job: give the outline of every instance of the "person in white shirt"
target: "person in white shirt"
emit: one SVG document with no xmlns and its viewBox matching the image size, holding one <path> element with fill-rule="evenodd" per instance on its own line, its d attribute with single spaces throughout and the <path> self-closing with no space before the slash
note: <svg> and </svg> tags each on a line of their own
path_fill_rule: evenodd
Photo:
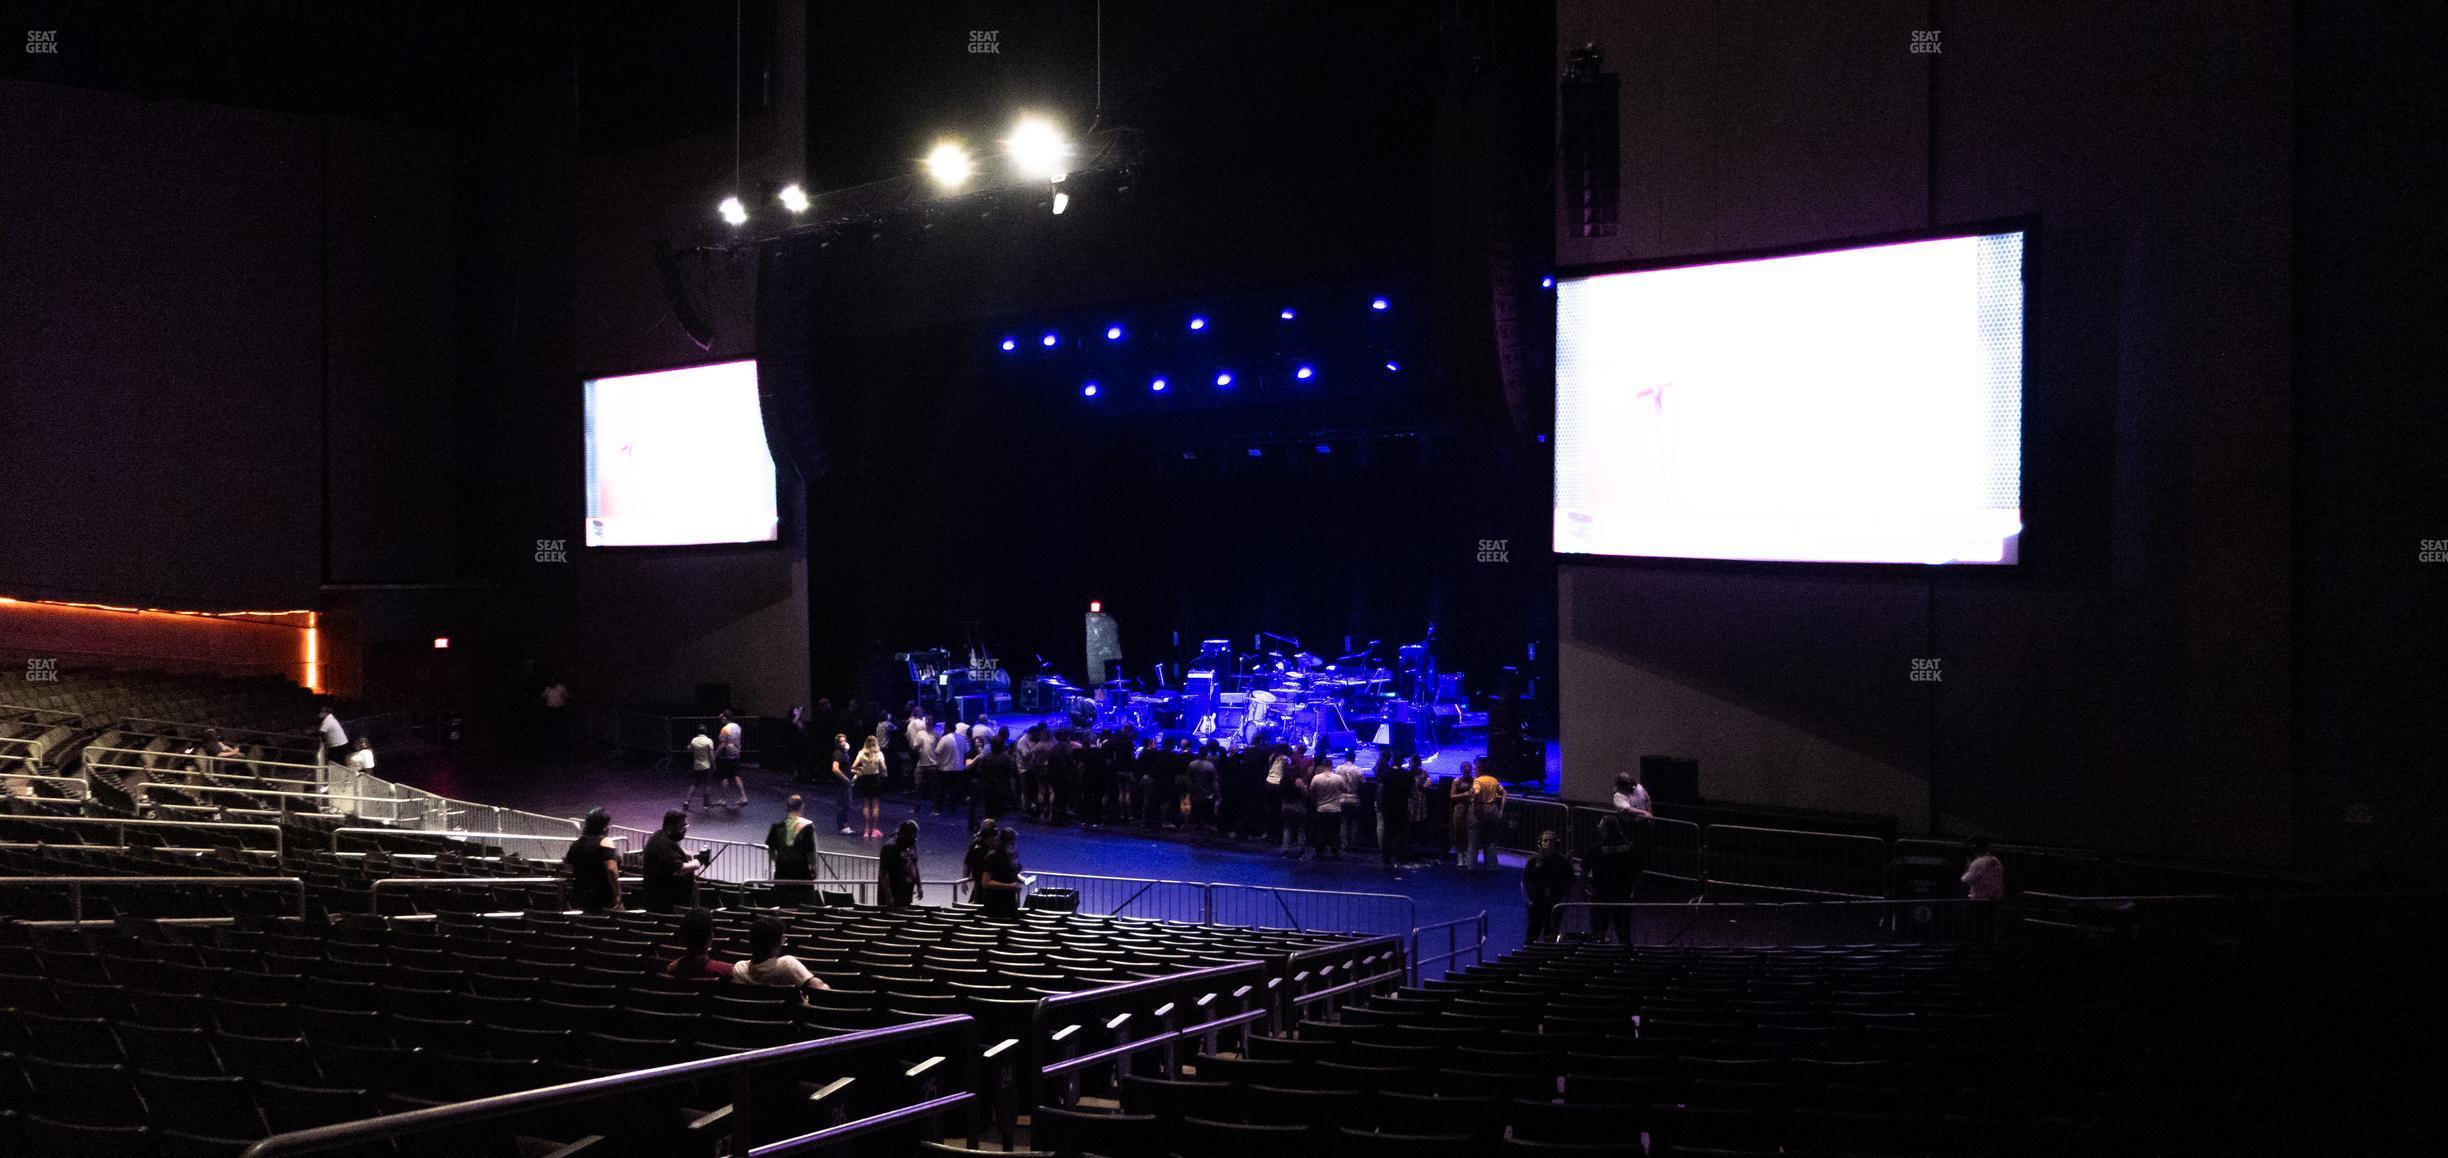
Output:
<svg viewBox="0 0 2448 1158">
<path fill-rule="evenodd" d="M 1614 809 L 1619 813 L 1628 814 L 1639 819 L 1652 819 L 1653 813 L 1650 796 L 1635 774 L 1627 771 L 1618 774 L 1612 800 Z"/>
<path fill-rule="evenodd" d="M 323 757 L 334 763 L 344 760 L 349 738 L 345 729 L 329 707 L 320 708 L 318 728 L 323 746 Z"/>
<path fill-rule="evenodd" d="M 1344 781 L 1329 762 L 1320 760 L 1307 786 L 1311 808 L 1311 841 L 1313 854 L 1318 860 L 1342 859 L 1343 851 L 1342 813 L 1344 809 Z"/>
<path fill-rule="evenodd" d="M 830 987 L 796 958 L 783 953 L 785 928 L 780 920 L 772 917 L 760 917 L 752 925 L 750 931 L 751 958 L 733 964 L 731 978 L 736 983 L 789 988 L 796 990 L 826 990 Z"/>
<path fill-rule="evenodd" d="M 1976 939 L 1985 942 L 1994 938 L 1997 910 L 2005 892 L 2002 861 L 1990 851 L 1988 839 L 1974 836 L 1965 843 L 1970 860 L 1961 878 L 1972 904 L 1973 931 Z"/>
<path fill-rule="evenodd" d="M 371 773 L 376 765 L 375 755 L 367 739 L 362 736 L 353 743 L 346 765 L 354 771 L 362 773 Z"/>
<path fill-rule="evenodd" d="M 690 808 L 688 796 L 695 795 L 704 806 L 711 806 L 710 793 L 712 773 L 715 759 L 716 744 L 702 724 L 687 745 L 690 775 L 689 788 L 684 794 L 682 805 L 684 811 Z"/>
<path fill-rule="evenodd" d="M 717 780 L 726 785 L 735 798 L 730 801 L 731 807 L 742 807 L 748 802 L 741 773 L 741 759 L 743 751 L 743 730 L 726 710 L 718 715 L 721 725 L 716 735 L 716 762 Z"/>
<path fill-rule="evenodd" d="M 904 735 L 912 755 L 913 769 L 913 790 L 921 800 L 939 789 L 936 769 L 938 765 L 937 744 L 938 736 L 930 729 L 925 716 L 913 713 L 908 719 Z"/>
<path fill-rule="evenodd" d="M 941 817 L 954 804 L 958 803 L 966 774 L 970 749 L 967 730 L 956 724 L 949 724 L 935 745 L 936 769 L 933 803 L 935 814 Z"/>
<path fill-rule="evenodd" d="M 1341 828 L 1337 848 L 1338 853 L 1356 846 L 1360 816 L 1359 793 L 1362 782 L 1362 769 L 1357 763 L 1355 750 L 1345 750 L 1333 767 L 1343 787 L 1344 802 L 1339 811 Z"/>
</svg>

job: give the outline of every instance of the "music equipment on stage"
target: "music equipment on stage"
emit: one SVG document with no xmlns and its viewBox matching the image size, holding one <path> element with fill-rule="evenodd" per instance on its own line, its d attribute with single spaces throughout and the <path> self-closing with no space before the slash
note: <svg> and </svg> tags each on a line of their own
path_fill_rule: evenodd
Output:
<svg viewBox="0 0 2448 1158">
<path fill-rule="evenodd" d="M 1098 717 L 1098 706 L 1096 700 L 1088 696 L 1075 694 L 1067 697 L 1063 706 L 1069 722 L 1075 727 L 1084 729 L 1095 727 Z"/>
<path fill-rule="evenodd" d="M 1696 761 L 1658 755 L 1640 757 L 1639 764 L 1642 784 L 1647 788 L 1653 803 L 1698 804 L 1700 799 Z"/>
</svg>

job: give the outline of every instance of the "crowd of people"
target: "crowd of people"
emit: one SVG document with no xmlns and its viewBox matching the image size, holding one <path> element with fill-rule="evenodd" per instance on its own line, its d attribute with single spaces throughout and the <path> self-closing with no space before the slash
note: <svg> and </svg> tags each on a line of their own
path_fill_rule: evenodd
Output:
<svg viewBox="0 0 2448 1158">
<path fill-rule="evenodd" d="M 1440 861 L 1475 870 L 1496 864 L 1494 838 L 1508 798 L 1503 783 L 1465 761 L 1452 775 L 1432 776 L 1416 755 L 1401 757 L 1382 749 L 1364 772 L 1352 751 L 1315 752 L 1265 739 L 1144 735 L 1132 726 L 1070 727 L 1031 722 L 1018 732 L 987 718 L 964 722 L 931 719 L 914 702 L 893 713 L 859 703 L 836 713 L 829 701 L 791 712 L 795 749 L 788 760 L 798 781 L 837 798 L 834 823 L 841 835 L 883 842 L 882 802 L 887 792 L 907 795 L 936 815 L 964 815 L 972 831 L 987 819 L 1023 818 L 1045 824 L 1169 831 L 1259 843 L 1292 857 L 1343 860 L 1362 846 L 1361 826 L 1371 824 L 1380 861 L 1389 868 Z M 709 754 L 699 766 L 699 775 L 725 787 L 731 783 Z"/>
</svg>

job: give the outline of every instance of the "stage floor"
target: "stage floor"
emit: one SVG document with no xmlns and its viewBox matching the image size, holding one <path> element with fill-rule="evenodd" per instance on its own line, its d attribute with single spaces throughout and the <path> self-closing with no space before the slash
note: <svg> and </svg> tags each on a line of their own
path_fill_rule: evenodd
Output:
<svg viewBox="0 0 2448 1158">
<path fill-rule="evenodd" d="M 1288 858 L 1255 844 L 1193 839 L 1130 828 L 1083 829 L 1021 821 L 1021 860 L 1028 869 L 1050 872 L 1392 893 L 1412 897 L 1422 926 L 1486 912 L 1490 915 L 1489 955 L 1519 946 L 1525 922 L 1519 887 L 1520 857 L 1507 855 L 1502 869 L 1468 873 L 1445 864 L 1388 871 L 1366 850 L 1338 863 Z M 683 780 L 630 757 L 613 754 L 517 757 L 466 749 L 385 753 L 381 774 L 453 798 L 570 817 L 601 806 L 621 825 L 651 830 L 666 810 L 680 805 Z M 808 793 L 807 816 L 818 824 L 820 849 L 873 855 L 877 842 L 837 835 L 832 824 L 834 796 L 819 797 L 780 772 L 752 766 L 743 771 L 751 802 L 744 809 L 695 810 L 690 832 L 724 840 L 759 842 L 781 813 L 781 801 L 796 790 Z M 957 878 L 967 837 L 965 816 L 937 817 L 908 799 L 888 796 L 882 816 L 888 832 L 904 819 L 919 820 L 922 870 L 927 879 Z M 1463 755 L 1453 748 L 1429 766 L 1441 773 L 1459 764 Z"/>
</svg>

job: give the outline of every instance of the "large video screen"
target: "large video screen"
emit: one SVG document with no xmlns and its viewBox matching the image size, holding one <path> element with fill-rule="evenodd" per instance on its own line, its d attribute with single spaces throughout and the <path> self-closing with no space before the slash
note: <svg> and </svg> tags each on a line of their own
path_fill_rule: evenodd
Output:
<svg viewBox="0 0 2448 1158">
<path fill-rule="evenodd" d="M 2022 526 L 2020 489 L 2025 236 L 2007 232 L 1559 279 L 1553 549 L 1572 554 L 1837 563 L 2014 564 Z"/>
<path fill-rule="evenodd" d="M 775 541 L 779 529 L 776 469 L 765 438 L 758 395 L 756 363 L 749 360 L 589 380 L 584 384 L 586 517 L 584 541 L 587 546 L 667 546 Z"/>
</svg>

